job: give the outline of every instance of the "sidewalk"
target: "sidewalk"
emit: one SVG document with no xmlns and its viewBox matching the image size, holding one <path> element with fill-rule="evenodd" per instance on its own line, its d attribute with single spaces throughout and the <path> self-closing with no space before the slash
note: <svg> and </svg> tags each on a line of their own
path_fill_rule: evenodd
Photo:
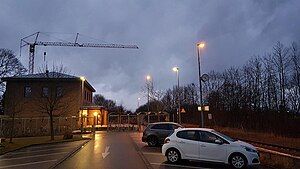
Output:
<svg viewBox="0 0 300 169">
<path fill-rule="evenodd" d="M 4 147 L 0 147 L 0 155 L 25 147 L 32 145 L 43 144 L 54 143 L 65 142 L 83 140 L 84 138 L 80 135 L 73 135 L 73 139 L 63 140 L 63 135 L 59 135 L 61 136 L 55 136 L 54 140 L 52 141 L 50 140 L 50 136 L 29 137 L 13 138 L 13 143 L 9 143 L 9 138 L 6 139 L 5 142 L 1 143 Z"/>
</svg>

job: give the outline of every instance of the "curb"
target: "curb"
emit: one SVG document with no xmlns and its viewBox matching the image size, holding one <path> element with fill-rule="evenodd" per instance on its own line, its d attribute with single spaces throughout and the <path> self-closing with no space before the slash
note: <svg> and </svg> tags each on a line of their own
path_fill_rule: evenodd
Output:
<svg viewBox="0 0 300 169">
<path fill-rule="evenodd" d="M 86 145 L 91 139 L 86 139 L 88 140 L 84 141 L 85 142 L 81 144 L 74 149 L 61 159 L 56 162 L 56 163 L 49 167 L 49 169 L 52 169 L 56 167 L 64 161 L 73 155 Z"/>
</svg>

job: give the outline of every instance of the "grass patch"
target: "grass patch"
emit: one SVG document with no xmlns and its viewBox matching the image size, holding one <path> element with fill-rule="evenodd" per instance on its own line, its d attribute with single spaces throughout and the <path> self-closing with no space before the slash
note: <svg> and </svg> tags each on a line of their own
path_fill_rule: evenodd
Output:
<svg viewBox="0 0 300 169">
<path fill-rule="evenodd" d="M 261 164 L 268 166 L 272 166 L 273 168 L 280 169 L 299 169 L 300 167 L 300 160 L 295 159 L 288 157 L 283 156 L 269 153 L 265 152 L 260 152 L 261 156 L 260 158 Z"/>
<path fill-rule="evenodd" d="M 13 143 L 9 143 L 9 139 L 6 139 L 6 141 L 0 144 L 4 147 L 0 147 L 0 155 L 4 154 L 8 152 L 12 151 L 28 146 L 36 144 L 43 144 L 56 143 L 63 142 L 74 141 L 83 140 L 82 136 L 80 135 L 75 135 L 74 134 L 73 139 L 64 140 L 63 137 L 63 135 L 58 135 L 60 136 L 55 136 L 55 138 L 52 142 L 50 139 L 50 136 L 31 137 L 27 137 L 15 138 L 13 139 Z"/>
<path fill-rule="evenodd" d="M 300 139 L 298 138 L 292 138 L 280 136 L 276 135 L 272 133 L 257 132 L 251 131 L 245 131 L 240 129 L 232 128 L 227 128 L 215 127 L 214 129 L 224 133 L 231 136 L 231 137 L 248 140 L 253 141 L 278 145 L 286 147 L 296 148 L 300 148 Z"/>
</svg>

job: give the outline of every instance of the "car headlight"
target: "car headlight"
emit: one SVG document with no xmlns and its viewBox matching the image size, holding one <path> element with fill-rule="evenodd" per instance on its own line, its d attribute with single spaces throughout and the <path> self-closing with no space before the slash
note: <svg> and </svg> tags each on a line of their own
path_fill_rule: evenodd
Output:
<svg viewBox="0 0 300 169">
<path fill-rule="evenodd" d="M 258 152 L 254 149 L 244 146 L 242 146 L 246 151 L 256 153 Z"/>
</svg>

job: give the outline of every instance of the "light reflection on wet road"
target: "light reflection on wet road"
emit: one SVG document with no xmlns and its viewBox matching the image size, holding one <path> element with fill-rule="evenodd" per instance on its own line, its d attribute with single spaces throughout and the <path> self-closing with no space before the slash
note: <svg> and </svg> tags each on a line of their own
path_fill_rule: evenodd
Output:
<svg viewBox="0 0 300 169">
<path fill-rule="evenodd" d="M 94 169 L 142 169 L 147 167 L 136 150 L 132 141 L 128 133 L 116 132 L 99 132 L 94 136 L 94 140 L 92 140 L 83 148 L 77 153 L 56 167 L 63 169 L 70 168 L 77 168 L 81 169 L 85 168 Z M 106 146 L 109 146 L 109 154 L 103 159 L 102 155 L 105 151 Z"/>
</svg>

